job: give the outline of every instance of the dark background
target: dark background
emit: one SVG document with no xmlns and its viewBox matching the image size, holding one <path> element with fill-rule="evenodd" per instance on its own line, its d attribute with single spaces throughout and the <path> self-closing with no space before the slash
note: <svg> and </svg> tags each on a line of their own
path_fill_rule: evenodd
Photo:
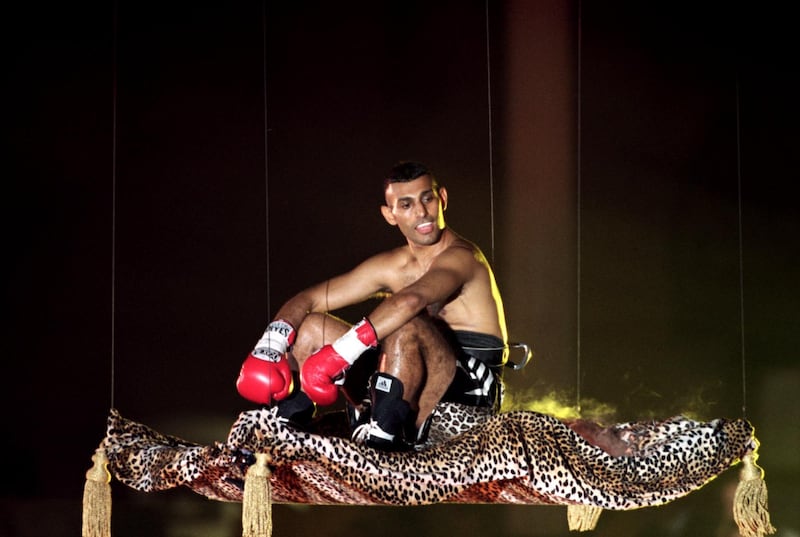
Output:
<svg viewBox="0 0 800 537">
<path fill-rule="evenodd" d="M 284 2 L 194 3 L 118 2 L 118 6 L 32 3 L 7 9 L 4 18 L 4 144 L 9 157 L 3 176 L 4 282 L 4 422 L 1 535 L 74 535 L 79 532 L 82 485 L 110 406 L 159 430 L 198 442 L 222 441 L 238 412 L 250 407 L 233 386 L 239 365 L 280 303 L 296 292 L 403 240 L 379 215 L 382 174 L 398 159 L 418 159 L 430 165 L 450 192 L 449 224 L 481 246 L 494 263 L 506 307 L 511 339 L 529 342 L 537 353 L 531 367 L 508 376 L 508 404 L 560 413 L 581 403 L 584 415 L 609 423 L 685 413 L 698 418 L 745 416 L 755 424 L 779 536 L 800 532 L 797 446 L 800 439 L 797 290 L 798 257 L 795 161 L 798 77 L 792 18 L 777 8 L 672 2 L 489 2 L 488 68 L 485 2 Z M 275 535 L 455 535 L 567 535 L 565 509 L 554 507 L 440 505 L 422 508 L 275 507 Z M 213 503 L 183 490 L 141 495 L 114 482 L 114 535 L 226 536 L 240 533 L 240 505 Z M 729 502 L 738 474 L 734 469 L 691 496 L 657 509 L 603 514 L 596 535 L 735 535 Z M 341 312 L 353 321 L 366 309 Z"/>
</svg>

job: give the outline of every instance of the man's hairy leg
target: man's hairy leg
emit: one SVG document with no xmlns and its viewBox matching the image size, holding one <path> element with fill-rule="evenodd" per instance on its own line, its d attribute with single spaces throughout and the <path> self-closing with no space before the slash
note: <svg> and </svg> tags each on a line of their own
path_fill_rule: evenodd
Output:
<svg viewBox="0 0 800 537">
<path fill-rule="evenodd" d="M 297 336 L 291 352 L 294 359 L 293 366 L 299 369 L 308 357 L 325 345 L 332 343 L 350 329 L 350 325 L 338 318 L 324 313 L 309 313 L 300 326 L 297 332 Z"/>
<path fill-rule="evenodd" d="M 455 374 L 456 366 L 456 358 L 445 339 L 430 319 L 424 316 L 418 316 L 387 338 L 383 344 L 384 353 L 381 358 L 379 370 L 397 378 L 403 383 L 404 391 L 403 398 L 416 414 L 416 428 L 423 424 L 447 390 Z"/>
<path fill-rule="evenodd" d="M 331 344 L 351 328 L 348 323 L 332 315 L 321 313 L 310 313 L 301 325 L 297 338 L 292 351 L 292 367 L 298 370 L 309 356 L 317 351 L 326 344 Z M 345 397 L 355 406 L 360 405 L 363 401 L 367 394 L 367 388 L 370 376 L 376 371 L 377 363 L 377 353 L 368 351 L 357 360 L 347 373 L 342 390 Z"/>
<path fill-rule="evenodd" d="M 316 406 L 306 393 L 300 389 L 300 368 L 309 356 L 325 344 L 332 342 L 346 332 L 350 328 L 347 324 L 340 320 L 328 315 L 317 313 L 311 313 L 305 318 L 298 329 L 295 341 L 289 355 L 289 360 L 292 372 L 294 387 L 288 397 L 278 402 L 276 411 L 279 418 L 283 419 L 296 427 L 305 428 L 309 427 L 316 410 Z"/>
</svg>

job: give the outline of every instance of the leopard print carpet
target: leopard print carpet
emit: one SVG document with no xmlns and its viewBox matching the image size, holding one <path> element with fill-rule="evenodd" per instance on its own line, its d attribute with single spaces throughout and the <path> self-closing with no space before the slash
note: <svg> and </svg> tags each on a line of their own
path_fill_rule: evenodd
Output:
<svg viewBox="0 0 800 537">
<path fill-rule="evenodd" d="M 381 452 L 341 437 L 300 431 L 278 421 L 271 411 L 264 409 L 243 412 L 233 425 L 226 441 L 204 446 L 183 441 L 122 417 L 115 409 L 109 414 L 107 435 L 103 442 L 112 475 L 127 486 L 146 492 L 185 486 L 209 499 L 241 502 L 244 474 L 256 451 L 270 455 L 272 498 L 280 503 L 383 505 L 419 505 L 437 503 L 581 504 L 619 510 L 664 504 L 694 491 L 735 463 L 757 446 L 751 425 L 745 420 L 717 419 L 703 423 L 678 416 L 664 421 L 625 423 L 606 428 L 575 426 L 546 415 L 527 411 L 508 412 L 493 416 L 470 413 L 464 408 L 446 405 L 437 409 L 428 443 L 413 452 Z"/>
</svg>

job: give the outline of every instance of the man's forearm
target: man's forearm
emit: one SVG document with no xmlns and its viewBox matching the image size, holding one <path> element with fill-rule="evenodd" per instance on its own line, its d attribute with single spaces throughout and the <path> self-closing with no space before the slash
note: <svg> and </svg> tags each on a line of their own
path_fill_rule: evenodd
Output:
<svg viewBox="0 0 800 537">
<path fill-rule="evenodd" d="M 283 305 L 274 316 L 274 319 L 282 319 L 287 321 L 293 325 L 297 330 L 308 314 L 313 310 L 314 302 L 307 296 L 303 292 L 292 298 Z"/>
<path fill-rule="evenodd" d="M 385 300 L 371 313 L 367 317 L 371 323 L 379 339 L 382 340 L 404 325 L 426 308 L 427 304 L 421 295 L 414 293 L 402 291 L 389 297 Z"/>
</svg>

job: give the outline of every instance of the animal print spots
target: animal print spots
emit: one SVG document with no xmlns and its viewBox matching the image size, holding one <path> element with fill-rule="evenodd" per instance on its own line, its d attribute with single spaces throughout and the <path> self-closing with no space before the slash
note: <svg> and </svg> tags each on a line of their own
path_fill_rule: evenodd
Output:
<svg viewBox="0 0 800 537">
<path fill-rule="evenodd" d="M 696 490 L 756 447 L 752 426 L 746 421 L 719 419 L 701 423 L 680 416 L 663 421 L 619 423 L 601 432 L 621 442 L 623 455 L 614 455 L 588 441 L 567 424 L 547 415 L 524 411 L 491 415 L 470 407 L 449 403 L 440 405 L 432 419 L 428 442 L 415 451 L 396 453 L 378 451 L 344 438 L 302 432 L 278 421 L 270 410 L 254 410 L 241 413 L 225 442 L 204 447 L 162 434 L 111 411 L 105 445 L 112 474 L 124 484 L 145 492 L 184 486 L 214 500 L 241 501 L 244 473 L 258 451 L 270 455 L 273 501 L 286 503 L 419 505 L 443 502 L 543 504 L 589 504 L 608 509 L 626 509 L 663 504 Z"/>
</svg>

